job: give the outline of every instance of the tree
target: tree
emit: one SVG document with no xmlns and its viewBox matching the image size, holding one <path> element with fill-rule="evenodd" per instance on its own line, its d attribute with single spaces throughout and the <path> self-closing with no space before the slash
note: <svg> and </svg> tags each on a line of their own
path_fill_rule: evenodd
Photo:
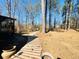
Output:
<svg viewBox="0 0 79 59">
<path fill-rule="evenodd" d="M 63 13 L 62 11 L 62 16 L 64 17 L 65 21 L 65 30 L 71 29 L 70 28 L 71 24 L 69 23 L 71 23 L 71 19 L 70 19 L 72 15 L 73 7 L 73 5 L 72 0 L 65 0 L 65 4 L 62 9 Z"/>
<path fill-rule="evenodd" d="M 49 1 L 49 32 L 51 30 L 52 26 L 51 22 L 52 10 L 52 2 L 54 1 L 50 0 Z"/>
<path fill-rule="evenodd" d="M 10 18 L 11 16 L 11 0 L 6 0 L 6 4 L 7 14 Z"/>
<path fill-rule="evenodd" d="M 58 0 L 49 0 L 49 30 L 51 30 L 52 26 L 51 22 L 52 18 L 51 20 L 52 12 L 53 10 L 54 14 L 59 13 L 59 5 L 58 7 L 59 3 Z M 54 25 L 54 29 L 56 26 L 56 17 L 52 16 L 54 17 L 54 23 L 55 21 Z"/>
<path fill-rule="evenodd" d="M 66 29 L 70 29 L 70 20 L 72 9 L 73 5 L 72 7 L 72 0 L 66 0 L 67 12 L 67 16 L 68 22 L 67 26 L 68 28 Z"/>
<path fill-rule="evenodd" d="M 26 5 L 27 4 L 23 5 L 24 7 L 25 14 L 26 18 L 26 25 L 28 21 L 27 17 L 28 18 L 29 18 L 30 23 L 31 27 L 31 31 L 34 31 L 34 27 L 35 23 L 33 22 L 36 20 L 34 20 L 37 15 L 39 15 L 40 7 L 40 3 L 36 3 L 32 5 L 32 4 L 31 0 L 30 0 L 28 4 Z"/>
<path fill-rule="evenodd" d="M 66 4 L 65 4 L 62 9 L 62 16 L 63 16 L 65 20 L 64 28 L 66 31 L 67 27 L 67 16 L 66 18 L 67 9 Z"/>
<path fill-rule="evenodd" d="M 42 10 L 42 32 L 45 33 L 46 33 L 46 25 L 47 21 L 46 23 L 47 11 L 47 0 L 41 0 Z"/>
<path fill-rule="evenodd" d="M 39 15 L 40 9 L 40 4 L 38 3 L 36 4 L 32 7 L 31 20 L 32 18 L 32 28 L 33 30 L 31 31 L 34 31 L 34 27 L 35 25 L 34 20 L 37 15 Z"/>
<path fill-rule="evenodd" d="M 2 6 L 0 4 L 0 16 L 2 13 Z"/>
<path fill-rule="evenodd" d="M 12 13 L 13 17 L 14 18 L 15 18 L 15 14 L 18 6 L 18 0 L 13 0 L 13 13 L 12 11 L 13 15 Z"/>
<path fill-rule="evenodd" d="M 76 20 L 76 27 L 74 28 L 78 29 L 79 23 L 79 19 L 78 21 L 79 17 L 79 0 L 77 0 L 77 2 L 74 7 L 74 12 Z"/>
</svg>

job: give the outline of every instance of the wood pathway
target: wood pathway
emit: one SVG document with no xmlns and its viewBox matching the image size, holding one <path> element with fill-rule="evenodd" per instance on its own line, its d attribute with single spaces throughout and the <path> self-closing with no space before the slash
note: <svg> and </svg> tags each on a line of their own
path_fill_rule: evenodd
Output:
<svg viewBox="0 0 79 59">
<path fill-rule="evenodd" d="M 9 59 L 41 59 L 41 51 L 42 53 L 41 40 L 38 38 L 35 39 L 28 43 L 18 52 L 13 56 Z"/>
</svg>

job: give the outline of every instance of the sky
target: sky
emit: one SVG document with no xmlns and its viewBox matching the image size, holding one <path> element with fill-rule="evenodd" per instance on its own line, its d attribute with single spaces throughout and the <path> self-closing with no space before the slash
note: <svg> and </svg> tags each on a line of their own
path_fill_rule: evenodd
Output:
<svg viewBox="0 0 79 59">
<path fill-rule="evenodd" d="M 61 23 L 63 18 L 62 18 L 61 14 L 62 16 L 61 10 L 62 12 L 62 8 L 64 4 L 64 0 L 59 0 L 60 5 L 59 3 L 60 7 L 60 11 L 61 9 L 60 14 L 56 14 L 56 16 L 54 12 L 53 14 L 56 18 L 57 22 Z M 6 12 L 5 1 L 7 0 L 0 0 L 0 5 L 2 9 L 2 15 L 6 16 Z M 40 24 L 42 22 L 41 18 L 42 20 L 41 12 L 40 15 L 35 17 L 35 19 L 34 19 L 36 24 Z M 26 20 L 24 12 L 21 10 L 22 14 L 21 12 L 20 18 L 22 19 L 20 19 L 22 23 L 25 23 Z M 27 5 L 29 1 L 30 0 L 18 0 L 18 3 L 20 3 L 20 7 L 22 10 L 22 6 L 21 8 L 22 4 L 26 4 Z M 34 5 L 36 3 L 41 3 L 41 0 L 32 0 L 32 5 Z M 18 13 L 16 11 L 16 18 L 18 18 Z M 51 18 L 53 19 L 53 17 Z M 53 24 L 53 20 L 52 21 Z M 75 0 L 75 1 L 76 1 L 77 0 Z"/>
</svg>

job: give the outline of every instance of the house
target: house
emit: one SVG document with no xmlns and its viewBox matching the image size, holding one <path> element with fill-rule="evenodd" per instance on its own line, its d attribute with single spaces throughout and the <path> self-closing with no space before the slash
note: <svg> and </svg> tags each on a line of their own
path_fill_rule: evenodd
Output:
<svg viewBox="0 0 79 59">
<path fill-rule="evenodd" d="M 10 17 L 0 15 L 0 32 L 14 32 L 15 29 L 13 28 L 15 28 L 14 23 L 15 23 L 15 19 Z"/>
<path fill-rule="evenodd" d="M 0 15 L 0 49 L 5 49 L 3 48 L 9 45 L 10 45 L 12 39 L 10 38 L 13 38 L 13 34 L 15 31 L 15 25 L 14 24 L 16 19 L 9 17 Z"/>
</svg>

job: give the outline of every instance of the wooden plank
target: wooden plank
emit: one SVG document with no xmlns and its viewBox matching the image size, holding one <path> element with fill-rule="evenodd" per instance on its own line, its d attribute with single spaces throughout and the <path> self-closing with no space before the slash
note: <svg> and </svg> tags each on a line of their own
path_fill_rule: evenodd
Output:
<svg viewBox="0 0 79 59">
<path fill-rule="evenodd" d="M 14 59 L 16 58 L 25 59 L 41 59 L 41 50 L 42 52 L 41 44 L 36 43 L 39 42 L 39 39 L 36 39 L 31 42 L 25 45 L 18 53 L 13 56 L 13 57 L 16 57 Z M 17 57 L 14 56 L 19 56 Z"/>
</svg>

